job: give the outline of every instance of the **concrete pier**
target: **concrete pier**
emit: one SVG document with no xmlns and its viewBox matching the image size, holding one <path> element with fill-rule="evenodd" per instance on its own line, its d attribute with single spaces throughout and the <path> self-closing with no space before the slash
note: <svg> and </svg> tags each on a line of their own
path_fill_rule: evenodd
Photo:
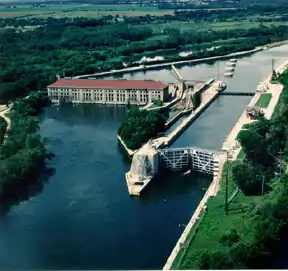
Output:
<svg viewBox="0 0 288 271">
<path fill-rule="evenodd" d="M 142 192 L 152 179 L 158 172 L 159 166 L 158 157 L 158 153 L 155 147 L 149 142 L 142 147 L 133 157 L 131 165 L 130 171 L 125 174 L 126 181 L 128 189 L 129 195 L 139 196 L 141 192 Z"/>
</svg>

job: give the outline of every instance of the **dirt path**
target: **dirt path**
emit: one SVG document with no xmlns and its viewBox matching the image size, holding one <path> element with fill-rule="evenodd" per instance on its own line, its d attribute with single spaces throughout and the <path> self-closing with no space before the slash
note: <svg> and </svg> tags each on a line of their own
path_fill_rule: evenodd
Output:
<svg viewBox="0 0 288 271">
<path fill-rule="evenodd" d="M 7 133 L 10 129 L 11 125 L 11 121 L 9 117 L 6 116 L 6 115 L 10 110 L 11 108 L 10 107 L 6 107 L 2 112 L 1 109 L 4 109 L 2 108 L 4 107 L 0 108 L 0 117 L 3 117 L 7 123 L 6 133 L 5 134 L 3 144 L 6 141 L 7 137 Z"/>
</svg>

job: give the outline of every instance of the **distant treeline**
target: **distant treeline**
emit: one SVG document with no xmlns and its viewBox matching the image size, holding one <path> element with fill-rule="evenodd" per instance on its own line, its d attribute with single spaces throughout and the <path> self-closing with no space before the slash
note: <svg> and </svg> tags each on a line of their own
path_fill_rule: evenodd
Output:
<svg viewBox="0 0 288 271">
<path fill-rule="evenodd" d="M 18 18 L 9 18 L 0 20 L 0 27 L 11 26 L 21 26 L 26 25 L 35 26 L 50 25 L 59 26 L 59 25 L 67 27 L 71 26 L 80 27 L 91 27 L 122 23 L 123 24 L 133 24 L 137 25 L 141 24 L 160 23 L 167 23 L 171 21 L 182 21 L 186 22 L 191 21 L 196 22 L 214 22 L 237 21 L 248 20 L 262 22 L 269 21 L 267 22 L 278 21 L 287 21 L 288 6 L 288 5 L 276 6 L 255 6 L 247 8 L 228 9 L 210 10 L 208 8 L 196 10 L 184 10 L 180 6 L 179 9 L 174 7 L 175 11 L 172 15 L 167 14 L 162 16 L 154 16 L 152 15 L 129 17 L 124 16 L 120 21 L 119 16 L 107 15 L 97 19 L 81 18 L 63 18 L 59 19 L 49 18 L 30 18 L 29 20 Z"/>
<path fill-rule="evenodd" d="M 54 0 L 48 1 L 50 0 L 45 1 L 41 1 L 37 0 L 33 1 L 34 0 L 28 0 L 26 1 L 22 1 L 4 2 L 0 2 L 0 6 L 5 6 L 9 5 L 9 4 L 18 6 L 25 5 L 35 5 L 56 4 L 61 4 L 61 0 L 56 1 Z M 118 1 L 116 0 L 85 0 L 81 1 L 77 0 L 62 0 L 63 4 L 80 4 L 78 5 L 87 4 L 118 4 Z"/>
<path fill-rule="evenodd" d="M 243 29 L 236 29 L 217 31 L 210 30 L 202 31 L 181 30 L 174 28 L 165 28 L 162 34 L 156 33 L 150 25 L 137 24 L 121 22 L 111 23 L 112 15 L 99 19 L 72 18 L 55 19 L 51 18 L 45 19 L 36 19 L 31 20 L 15 19 L 4 20 L 4 24 L 16 27 L 1 31 L 0 48 L 0 99 L 3 103 L 25 95 L 32 90 L 42 89 L 55 80 L 57 74 L 64 76 L 72 76 L 93 73 L 108 70 L 122 68 L 124 61 L 128 66 L 137 65 L 132 63 L 139 60 L 144 56 L 164 55 L 166 61 L 193 59 L 227 54 L 233 52 L 253 49 L 257 46 L 264 45 L 268 43 L 288 39 L 288 26 L 276 26 L 268 27 L 261 25 L 257 28 Z M 39 25 L 31 31 L 22 31 L 16 28 L 30 24 Z M 193 54 L 185 58 L 178 55 L 179 50 L 193 50 Z"/>
</svg>

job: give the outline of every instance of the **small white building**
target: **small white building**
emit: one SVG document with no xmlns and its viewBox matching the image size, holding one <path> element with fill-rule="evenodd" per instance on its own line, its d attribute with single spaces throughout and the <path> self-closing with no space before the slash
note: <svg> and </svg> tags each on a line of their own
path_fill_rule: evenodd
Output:
<svg viewBox="0 0 288 271">
<path fill-rule="evenodd" d="M 159 81 L 149 80 L 125 80 L 121 79 L 105 80 L 77 79 L 61 79 L 47 86 L 48 95 L 53 103 L 57 103 L 61 101 L 65 102 L 80 103 L 91 103 L 114 104 L 131 104 L 144 105 L 153 101 L 153 99 L 160 100 L 164 102 L 168 99 L 169 95 L 168 90 L 169 85 Z"/>
</svg>

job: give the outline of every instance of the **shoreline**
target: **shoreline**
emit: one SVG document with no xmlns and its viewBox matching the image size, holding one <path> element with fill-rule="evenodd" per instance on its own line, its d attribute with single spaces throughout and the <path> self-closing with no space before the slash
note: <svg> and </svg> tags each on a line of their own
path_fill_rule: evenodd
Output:
<svg viewBox="0 0 288 271">
<path fill-rule="evenodd" d="M 188 59 L 184 60 L 172 61 L 156 64 L 141 65 L 134 67 L 125 68 L 117 70 L 102 72 L 95 73 L 91 74 L 80 75 L 72 77 L 72 79 L 79 79 L 85 77 L 94 77 L 109 76 L 130 72 L 146 71 L 156 69 L 173 65 L 192 64 L 199 64 L 211 61 L 223 60 L 228 59 L 231 57 L 239 57 L 255 53 L 263 50 L 272 48 L 284 45 L 288 43 L 288 40 L 284 40 L 282 41 L 270 43 L 267 44 L 262 46 L 258 46 L 251 50 L 246 51 L 242 51 L 231 53 L 225 55 L 221 55 L 210 57 L 195 59 Z"/>
<path fill-rule="evenodd" d="M 90 74 L 81 75 L 72 77 L 72 79 L 80 79 L 84 77 L 93 77 L 112 76 L 118 74 L 135 72 L 142 71 L 146 71 L 156 69 L 173 65 L 177 65 L 193 63 L 197 64 L 224 59 L 224 60 L 231 57 L 238 57 L 247 55 L 255 53 L 264 50 L 264 48 L 268 46 L 267 45 L 263 46 L 259 46 L 251 50 L 247 51 L 242 51 L 228 54 L 224 55 L 195 59 L 191 59 L 175 61 L 166 62 L 157 64 L 143 65 L 116 70 Z M 275 45 L 278 46 L 282 46 L 280 45 Z"/>
<path fill-rule="evenodd" d="M 180 250 L 180 243 L 185 242 L 188 235 L 192 229 L 201 212 L 202 209 L 208 200 L 212 196 L 216 196 L 219 189 L 219 182 L 222 176 L 223 172 L 224 158 L 220 163 L 219 172 L 218 176 L 219 176 L 218 180 L 213 180 L 208 189 L 188 223 L 167 260 L 162 270 L 170 270 L 174 261 L 175 261 L 177 255 Z M 227 137 L 222 146 L 222 150 L 225 147 L 234 146 L 236 143 L 236 138 L 239 132 L 245 123 L 243 123 L 243 117 L 247 119 L 246 114 L 246 110 L 244 110 L 240 117 L 234 126 L 229 133 Z M 268 114 L 270 119 L 278 102 L 283 89 L 283 85 L 279 84 L 270 84 L 272 74 L 271 72 L 264 81 L 265 83 L 269 82 L 270 86 L 278 87 L 280 90 L 276 95 L 276 102 L 272 103 L 272 98 L 269 104 L 272 104 L 273 108 L 270 108 L 270 113 L 272 109 L 272 114 Z M 257 91 L 250 101 L 248 106 L 254 106 L 258 100 L 263 93 Z M 288 67 L 288 61 L 285 61 L 277 67 L 274 71 L 281 71 L 286 65 L 286 70 Z M 241 147 L 235 151 L 231 160 L 238 159 L 236 158 L 241 149 Z M 208 191 L 212 190 L 214 187 L 214 193 L 209 195 Z M 232 136 L 234 137 L 231 140 L 230 145 L 228 139 Z"/>
<path fill-rule="evenodd" d="M 134 150 L 134 151 L 128 148 L 125 143 L 119 135 L 117 133 L 117 138 L 119 142 L 129 156 L 132 157 L 139 149 Z"/>
</svg>

